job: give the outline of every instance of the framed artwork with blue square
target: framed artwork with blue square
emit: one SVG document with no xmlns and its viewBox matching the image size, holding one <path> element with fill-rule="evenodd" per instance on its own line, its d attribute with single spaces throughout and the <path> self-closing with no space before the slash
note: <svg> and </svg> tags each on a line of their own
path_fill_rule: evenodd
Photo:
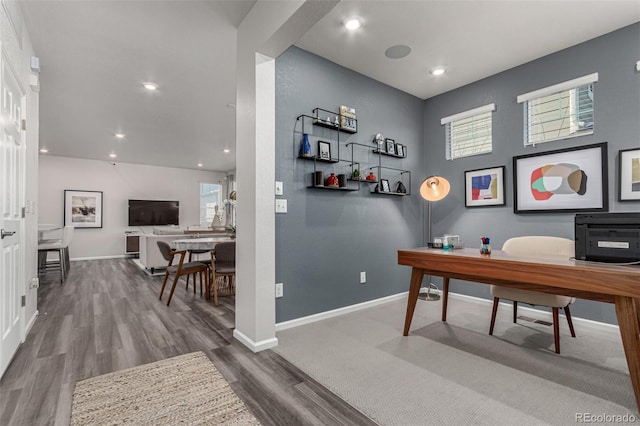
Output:
<svg viewBox="0 0 640 426">
<path fill-rule="evenodd" d="M 465 207 L 471 207 L 501 206 L 505 205 L 504 187 L 505 165 L 496 167 L 467 171 L 465 173 Z"/>
</svg>

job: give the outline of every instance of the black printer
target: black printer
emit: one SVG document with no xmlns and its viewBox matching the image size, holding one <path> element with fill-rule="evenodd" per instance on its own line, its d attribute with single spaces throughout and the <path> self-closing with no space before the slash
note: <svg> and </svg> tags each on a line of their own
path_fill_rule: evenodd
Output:
<svg viewBox="0 0 640 426">
<path fill-rule="evenodd" d="M 622 263 L 640 261 L 640 212 L 638 213 L 605 213 L 575 214 L 575 258 L 581 260 Z"/>
</svg>

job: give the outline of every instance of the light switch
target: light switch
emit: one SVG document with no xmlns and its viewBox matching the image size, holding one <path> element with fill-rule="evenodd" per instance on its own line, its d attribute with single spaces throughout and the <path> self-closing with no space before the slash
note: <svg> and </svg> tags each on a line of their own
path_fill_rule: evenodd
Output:
<svg viewBox="0 0 640 426">
<path fill-rule="evenodd" d="M 279 181 L 276 181 L 275 184 L 275 195 L 283 195 L 283 182 Z"/>
<path fill-rule="evenodd" d="M 287 213 L 287 200 L 285 199 L 276 199 L 275 202 L 275 212 L 278 213 Z"/>
</svg>

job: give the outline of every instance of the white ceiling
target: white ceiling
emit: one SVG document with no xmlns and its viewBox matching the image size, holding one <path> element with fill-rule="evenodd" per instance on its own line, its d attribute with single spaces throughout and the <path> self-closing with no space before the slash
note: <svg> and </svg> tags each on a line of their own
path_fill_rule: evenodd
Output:
<svg viewBox="0 0 640 426">
<path fill-rule="evenodd" d="M 228 171 L 235 168 L 235 30 L 256 0 L 198 1 L 28 1 L 21 2 L 26 26 L 41 62 L 40 85 L 40 145 L 48 148 L 51 155 L 196 169 L 199 161 L 206 170 Z M 617 29 L 640 20 L 640 0 L 570 1 L 357 1 L 343 0 L 297 43 L 299 47 L 423 99 L 442 93 Z M 387 48 L 397 44 L 409 45 L 413 51 L 405 59 L 387 59 L 384 54 Z M 343 19 L 354 15 L 361 16 L 364 26 L 356 32 L 349 32 L 342 27 Z M 445 66 L 448 72 L 438 79 L 428 74 L 428 70 L 437 65 Z M 158 93 L 148 93 L 141 86 L 142 81 L 153 81 L 159 85 Z M 114 137 L 117 131 L 127 134 L 122 142 Z M 115 161 L 107 156 L 112 152 L 118 155 Z M 631 67 L 640 58 L 629 58 Z M 224 148 L 232 149 L 229 154 L 222 153 Z"/>
</svg>

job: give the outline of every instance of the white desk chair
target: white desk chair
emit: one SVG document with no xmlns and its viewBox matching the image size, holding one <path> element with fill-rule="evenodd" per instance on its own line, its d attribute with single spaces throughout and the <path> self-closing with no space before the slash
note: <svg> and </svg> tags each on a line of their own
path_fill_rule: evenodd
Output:
<svg viewBox="0 0 640 426">
<path fill-rule="evenodd" d="M 494 327 L 498 304 L 501 298 L 513 301 L 513 322 L 517 323 L 517 303 L 521 302 L 533 305 L 552 307 L 554 333 L 555 353 L 560 353 L 558 312 L 559 308 L 563 308 L 566 316 L 572 337 L 576 337 L 571 318 L 569 306 L 576 299 L 571 297 L 527 290 L 491 285 L 490 290 L 494 297 L 492 314 L 489 335 L 493 334 Z M 506 241 L 502 248 L 504 252 L 510 255 L 541 258 L 553 256 L 560 256 L 569 259 L 575 255 L 575 244 L 573 240 L 558 237 L 538 236 L 524 236 L 510 239 Z M 544 269 L 539 272 L 544 275 Z"/>
</svg>

